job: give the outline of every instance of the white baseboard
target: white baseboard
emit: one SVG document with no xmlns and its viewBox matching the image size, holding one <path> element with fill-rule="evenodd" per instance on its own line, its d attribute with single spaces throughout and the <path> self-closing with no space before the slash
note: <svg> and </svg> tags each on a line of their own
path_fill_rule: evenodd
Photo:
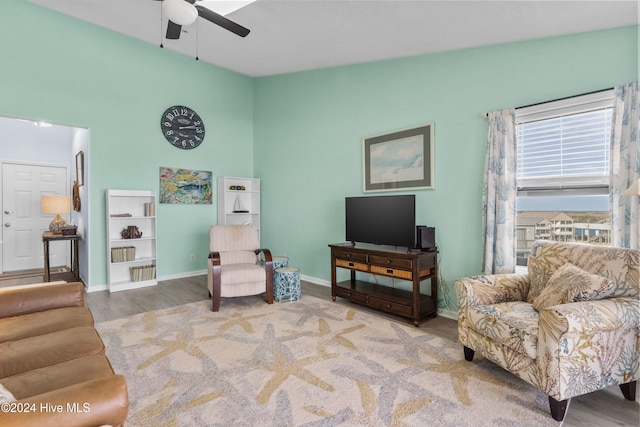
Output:
<svg viewBox="0 0 640 427">
<path fill-rule="evenodd" d="M 207 275 L 207 269 L 203 269 L 205 270 L 200 270 L 196 271 L 180 273 L 171 275 L 167 275 L 158 277 L 158 281 L 162 281 L 169 280 L 178 279 L 197 276 L 203 275 Z"/>
<path fill-rule="evenodd" d="M 181 273 L 170 275 L 160 276 L 156 277 L 158 282 L 169 280 L 191 277 L 203 275 L 207 275 L 207 270 L 205 269 L 196 271 Z M 86 292 L 89 293 L 108 290 L 108 284 L 101 284 L 99 285 L 94 285 L 90 287 L 85 288 Z"/>
<path fill-rule="evenodd" d="M 323 286 L 327 287 L 331 287 L 331 282 L 323 279 L 316 278 L 311 276 L 303 275 L 301 273 L 300 278 L 301 280 L 309 282 Z"/>
</svg>

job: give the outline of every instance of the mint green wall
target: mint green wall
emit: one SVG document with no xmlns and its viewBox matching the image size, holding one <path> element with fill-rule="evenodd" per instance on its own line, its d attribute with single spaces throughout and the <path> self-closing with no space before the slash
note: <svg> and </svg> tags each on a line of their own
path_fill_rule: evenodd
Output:
<svg viewBox="0 0 640 427">
<path fill-rule="evenodd" d="M 36 119 L 90 128 L 88 173 L 90 180 L 90 286 L 106 285 L 105 190 L 109 188 L 158 190 L 159 166 L 213 171 L 213 176 L 228 175 L 253 176 L 253 80 L 249 78 L 74 19 L 19 0 L 3 0 L 0 18 L 0 115 Z M 158 205 L 158 276 L 167 276 L 206 269 L 208 249 L 208 227 L 217 222 L 216 199 L 212 205 Z M 202 145 L 194 151 L 174 149 L 162 136 L 159 125 L 161 114 L 171 105 L 186 105 L 196 110 L 206 122 L 206 138 Z M 195 254 L 198 261 L 190 262 L 189 254 Z"/>
<path fill-rule="evenodd" d="M 638 78 L 638 44 L 637 26 L 577 35 L 448 52 L 394 60 L 261 78 L 255 81 L 255 175 L 262 179 L 262 237 L 274 254 L 288 255 L 292 264 L 301 268 L 301 274 L 330 281 L 329 243 L 344 241 L 344 197 L 362 195 L 362 137 L 415 126 L 430 121 L 435 123 L 435 190 L 416 191 L 417 223 L 436 227 L 436 237 L 440 247 L 441 272 L 450 301 L 447 309 L 456 310 L 452 286 L 457 277 L 480 273 L 482 264 L 481 197 L 487 126 L 480 113 L 530 104 L 606 88 Z"/>
<path fill-rule="evenodd" d="M 215 175 L 255 176 L 262 179 L 262 242 L 277 255 L 288 255 L 305 276 L 328 281 L 330 276 L 328 243 L 344 239 L 343 197 L 362 194 L 361 137 L 435 121 L 435 190 L 416 191 L 418 222 L 436 227 L 441 251 L 441 271 L 451 298 L 451 283 L 459 277 L 480 272 L 482 237 L 480 231 L 482 174 L 486 139 L 486 121 L 479 113 L 523 105 L 600 89 L 638 78 L 638 27 L 626 28 L 285 75 L 253 79 L 94 26 L 19 0 L 3 0 L 0 22 L 0 115 L 43 120 L 90 128 L 89 161 L 91 228 L 91 287 L 106 284 L 105 213 L 104 191 L 108 188 L 158 189 L 158 167 L 163 166 L 210 170 Z M 158 211 L 158 276 L 178 275 L 205 269 L 209 226 L 217 221 L 215 204 L 202 206 L 160 205 Z M 164 109 L 175 104 L 189 105 L 201 114 L 207 126 L 207 140 L 195 151 L 182 151 L 170 146 L 159 132 L 159 118 Z M 188 260 L 191 253 L 199 257 L 195 263 Z"/>
</svg>

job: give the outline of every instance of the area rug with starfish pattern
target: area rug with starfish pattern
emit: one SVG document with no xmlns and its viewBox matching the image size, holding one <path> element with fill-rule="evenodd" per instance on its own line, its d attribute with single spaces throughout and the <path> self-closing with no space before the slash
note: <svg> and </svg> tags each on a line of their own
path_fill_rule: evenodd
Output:
<svg viewBox="0 0 640 427">
<path fill-rule="evenodd" d="M 484 358 L 468 362 L 464 360 L 462 346 L 457 342 L 430 335 L 427 330 L 400 323 L 353 306 L 305 295 L 299 302 L 267 305 L 260 297 L 223 299 L 219 312 L 212 312 L 209 300 L 95 324 L 106 345 L 106 352 L 116 372 L 126 375 L 131 407 L 126 426 L 491 426 L 559 426 L 549 415 L 547 396 Z"/>
</svg>

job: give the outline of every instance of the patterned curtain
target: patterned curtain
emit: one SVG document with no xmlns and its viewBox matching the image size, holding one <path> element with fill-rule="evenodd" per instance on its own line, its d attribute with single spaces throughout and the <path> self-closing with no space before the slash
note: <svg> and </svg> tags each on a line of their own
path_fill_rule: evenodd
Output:
<svg viewBox="0 0 640 427">
<path fill-rule="evenodd" d="M 488 143 L 483 190 L 483 212 L 484 258 L 483 269 L 485 274 L 511 273 L 515 272 L 516 246 L 516 135 L 515 109 L 489 113 Z"/>
<path fill-rule="evenodd" d="M 622 192 L 638 180 L 640 172 L 639 126 L 640 118 L 640 97 L 638 81 L 615 88 L 614 108 L 612 119 L 612 127 L 610 161 L 610 193 L 612 242 L 612 246 L 640 249 L 640 196 L 622 196 Z"/>
</svg>

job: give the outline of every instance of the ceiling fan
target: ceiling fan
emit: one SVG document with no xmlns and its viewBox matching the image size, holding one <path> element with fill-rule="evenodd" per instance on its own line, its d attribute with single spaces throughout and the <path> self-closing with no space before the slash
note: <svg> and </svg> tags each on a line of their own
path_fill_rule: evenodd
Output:
<svg viewBox="0 0 640 427">
<path fill-rule="evenodd" d="M 245 37 L 249 34 L 250 30 L 207 8 L 196 4 L 196 0 L 163 0 L 162 8 L 165 15 L 169 20 L 166 35 L 166 39 L 179 39 L 182 27 L 193 23 L 199 16 L 241 37 Z"/>
</svg>

